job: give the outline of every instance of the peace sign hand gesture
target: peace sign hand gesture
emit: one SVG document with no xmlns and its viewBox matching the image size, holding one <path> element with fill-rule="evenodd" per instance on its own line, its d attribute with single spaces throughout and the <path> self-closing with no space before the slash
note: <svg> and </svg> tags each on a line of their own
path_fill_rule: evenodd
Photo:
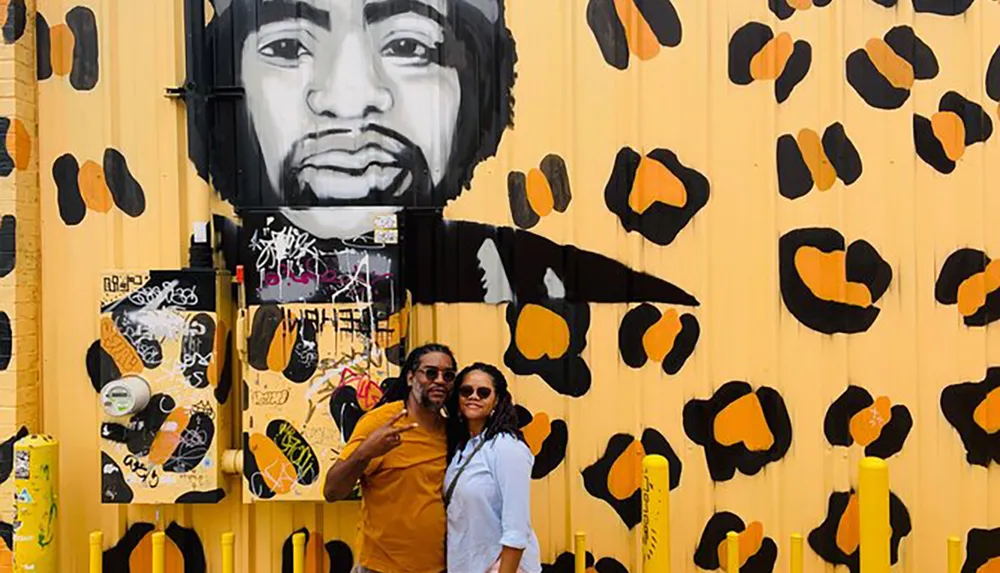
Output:
<svg viewBox="0 0 1000 573">
<path fill-rule="evenodd" d="M 397 427 L 394 425 L 408 413 L 404 408 L 402 411 L 391 418 L 388 422 L 371 433 L 362 443 L 359 447 L 365 459 L 371 459 L 382 456 L 399 446 L 401 444 L 402 434 L 417 427 L 417 423 Z"/>
</svg>

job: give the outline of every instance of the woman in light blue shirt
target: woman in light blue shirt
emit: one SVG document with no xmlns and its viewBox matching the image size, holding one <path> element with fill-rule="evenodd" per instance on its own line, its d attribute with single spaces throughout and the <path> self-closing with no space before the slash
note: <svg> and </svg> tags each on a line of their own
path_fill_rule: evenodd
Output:
<svg viewBox="0 0 1000 573">
<path fill-rule="evenodd" d="M 449 573 L 541 573 L 538 542 L 530 524 L 530 486 L 533 456 L 518 428 L 515 407 L 504 376 L 497 368 L 488 364 L 476 363 L 462 370 L 456 379 L 453 393 L 446 405 L 448 418 L 448 465 L 444 483 L 447 512 L 447 569 Z"/>
</svg>

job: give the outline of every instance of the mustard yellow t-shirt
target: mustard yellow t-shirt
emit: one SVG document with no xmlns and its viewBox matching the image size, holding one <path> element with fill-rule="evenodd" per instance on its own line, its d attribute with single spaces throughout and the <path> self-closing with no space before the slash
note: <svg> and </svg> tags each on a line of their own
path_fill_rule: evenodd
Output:
<svg viewBox="0 0 1000 573">
<path fill-rule="evenodd" d="M 359 529 L 356 546 L 356 560 L 358 564 L 381 573 L 442 573 L 445 569 L 445 542 L 446 520 L 442 488 L 446 466 L 446 435 L 443 429 L 437 431 L 421 426 L 402 434 L 401 444 L 385 455 L 371 460 L 360 479 L 362 500 Z M 360 419 L 340 456 L 342 460 L 347 459 L 369 435 L 403 409 L 406 403 L 399 401 L 384 405 L 369 412 Z M 416 422 L 409 414 L 396 423 L 401 426 Z"/>
</svg>

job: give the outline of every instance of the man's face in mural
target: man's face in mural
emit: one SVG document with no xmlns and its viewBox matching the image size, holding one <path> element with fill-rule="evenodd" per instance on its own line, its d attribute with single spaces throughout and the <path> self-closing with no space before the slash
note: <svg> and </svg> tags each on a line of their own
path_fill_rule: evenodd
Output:
<svg viewBox="0 0 1000 573">
<path fill-rule="evenodd" d="M 327 205 L 362 200 L 385 204 L 398 203 L 399 198 L 413 193 L 428 193 L 443 180 L 454 144 L 461 97 L 459 72 L 447 59 L 455 50 L 447 0 L 265 0 L 258 2 L 257 25 L 242 46 L 241 63 L 246 102 L 272 188 L 280 191 L 287 205 Z"/>
</svg>

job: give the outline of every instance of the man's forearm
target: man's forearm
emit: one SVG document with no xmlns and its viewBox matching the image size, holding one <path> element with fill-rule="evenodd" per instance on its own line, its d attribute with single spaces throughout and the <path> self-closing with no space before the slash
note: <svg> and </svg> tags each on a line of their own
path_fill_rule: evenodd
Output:
<svg viewBox="0 0 1000 573">
<path fill-rule="evenodd" d="M 363 474 L 365 468 L 371 459 L 366 458 L 359 449 L 345 460 L 339 460 L 328 470 L 324 485 L 324 497 L 328 503 L 344 499 L 351 494 L 356 484 Z"/>
</svg>

